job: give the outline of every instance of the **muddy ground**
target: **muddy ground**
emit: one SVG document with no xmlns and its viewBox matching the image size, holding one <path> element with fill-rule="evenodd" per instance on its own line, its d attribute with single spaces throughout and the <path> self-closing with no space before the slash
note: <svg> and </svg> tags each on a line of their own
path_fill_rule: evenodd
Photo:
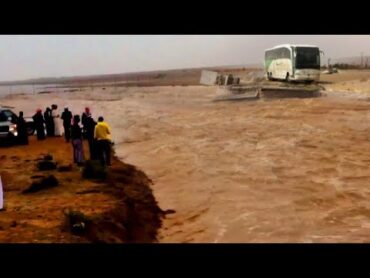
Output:
<svg viewBox="0 0 370 278">
<path fill-rule="evenodd" d="M 109 170 L 107 179 L 103 181 L 99 180 L 89 180 L 82 178 L 81 173 L 83 168 L 73 165 L 71 171 L 63 172 L 57 170 L 39 171 L 36 166 L 38 162 L 47 154 L 51 154 L 59 166 L 67 166 L 71 164 L 72 158 L 72 144 L 65 143 L 63 138 L 48 138 L 44 141 L 37 141 L 33 135 L 28 146 L 1 147 L 0 152 L 0 174 L 3 182 L 5 201 L 5 210 L 0 212 L 0 242 L 5 243 L 77 243 L 100 242 L 111 243 L 134 242 L 155 242 L 158 229 L 163 215 L 154 198 L 150 187 L 151 181 L 139 170 L 114 158 L 112 166 Z M 24 194 L 23 191 L 29 187 L 40 175 L 45 176 L 54 175 L 60 183 L 57 187 L 49 188 L 33 193 Z M 76 232 L 71 230 L 70 218 L 65 216 L 71 211 L 76 211 L 86 215 L 85 230 Z"/>
</svg>

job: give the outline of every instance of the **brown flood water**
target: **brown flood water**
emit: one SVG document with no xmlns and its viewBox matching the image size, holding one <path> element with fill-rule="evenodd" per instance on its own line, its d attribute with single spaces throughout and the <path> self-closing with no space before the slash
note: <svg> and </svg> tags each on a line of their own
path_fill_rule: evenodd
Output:
<svg viewBox="0 0 370 278">
<path fill-rule="evenodd" d="M 370 242 L 370 103 L 363 100 L 354 100 L 337 97 L 325 97 L 313 99 L 289 99 L 248 102 L 229 102 L 215 103 L 210 101 L 214 91 L 210 88 L 192 87 L 167 89 L 172 95 L 162 92 L 143 96 L 138 103 L 134 102 L 126 121 L 132 123 L 127 130 L 129 139 L 118 148 L 118 153 L 125 161 L 140 166 L 154 181 L 153 189 L 162 209 L 175 209 L 176 213 L 167 217 L 158 239 L 162 242 Z"/>
</svg>

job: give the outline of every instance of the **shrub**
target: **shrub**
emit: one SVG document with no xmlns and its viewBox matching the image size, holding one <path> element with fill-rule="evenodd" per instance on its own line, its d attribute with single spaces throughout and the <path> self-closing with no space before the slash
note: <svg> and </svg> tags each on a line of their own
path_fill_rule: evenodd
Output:
<svg viewBox="0 0 370 278">
<path fill-rule="evenodd" d="M 86 162 L 82 173 L 82 177 L 88 179 L 106 179 L 107 175 L 107 171 L 106 167 L 103 166 L 99 160 L 89 160 L 87 161 Z"/>
</svg>

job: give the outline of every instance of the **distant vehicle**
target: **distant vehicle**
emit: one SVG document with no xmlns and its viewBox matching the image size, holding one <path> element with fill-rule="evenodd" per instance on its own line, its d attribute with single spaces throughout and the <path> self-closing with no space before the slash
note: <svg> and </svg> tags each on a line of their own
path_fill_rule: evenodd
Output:
<svg viewBox="0 0 370 278">
<path fill-rule="evenodd" d="M 301 81 L 308 81 L 306 82 L 318 81 L 320 77 L 320 56 L 321 52 L 319 47 L 310 45 L 296 45 L 286 44 L 284 45 L 280 45 L 265 51 L 265 60 L 264 64 L 267 77 L 270 80 Z"/>
<path fill-rule="evenodd" d="M 4 108 L 0 107 L 0 139 L 13 139 L 18 137 L 18 135 L 17 124 L 16 124 L 18 117 L 14 112 L 7 108 Z M 28 132 L 29 135 L 33 135 L 35 131 L 33 119 L 29 117 L 28 116 L 25 120 L 27 124 Z"/>
</svg>

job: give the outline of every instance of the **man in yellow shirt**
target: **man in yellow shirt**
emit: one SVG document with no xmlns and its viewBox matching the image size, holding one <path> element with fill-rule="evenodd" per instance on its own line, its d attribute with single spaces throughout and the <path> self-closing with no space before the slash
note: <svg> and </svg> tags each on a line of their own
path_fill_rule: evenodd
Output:
<svg viewBox="0 0 370 278">
<path fill-rule="evenodd" d="M 111 131 L 109 125 L 105 122 L 103 117 L 99 117 L 97 125 L 95 126 L 94 133 L 94 137 L 97 143 L 97 147 L 100 161 L 101 161 L 104 166 L 106 165 L 110 166 L 111 164 L 110 157 L 111 159 Z"/>
</svg>

